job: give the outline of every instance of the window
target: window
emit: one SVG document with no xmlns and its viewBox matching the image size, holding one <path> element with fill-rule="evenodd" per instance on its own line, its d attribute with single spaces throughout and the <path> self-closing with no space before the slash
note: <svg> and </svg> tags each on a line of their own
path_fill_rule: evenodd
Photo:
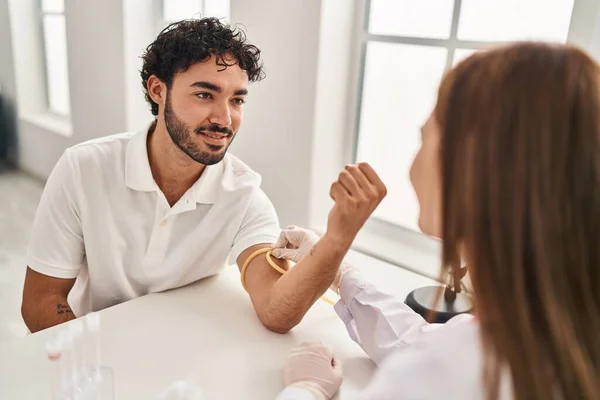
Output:
<svg viewBox="0 0 600 400">
<path fill-rule="evenodd" d="M 67 51 L 66 30 L 64 8 L 64 0 L 42 0 L 41 6 L 42 12 L 42 25 L 44 53 L 47 93 L 47 104 L 50 112 L 64 116 L 68 116 L 70 112 L 69 85 L 68 78 Z"/>
<path fill-rule="evenodd" d="M 168 23 L 185 19 L 201 17 L 213 17 L 229 19 L 230 0 L 163 0 L 162 7 L 162 15 L 164 22 Z"/>
<path fill-rule="evenodd" d="M 502 42 L 529 39 L 565 42 L 569 33 L 574 0 L 557 0 L 550 2 L 541 0 L 359 0 L 358 20 L 363 21 L 363 26 L 358 25 L 356 45 L 357 87 L 350 105 L 354 120 L 353 138 L 349 141 L 354 150 L 354 161 L 367 161 L 378 171 L 388 188 L 388 194 L 365 228 L 374 236 L 392 237 L 398 241 L 422 244 L 430 252 L 432 247 L 427 239 L 418 233 L 418 203 L 409 179 L 409 169 L 420 142 L 420 128 L 435 104 L 438 86 L 445 70 L 476 51 Z M 392 254 L 378 254 L 385 260 L 398 263 Z M 370 253 L 391 251 L 389 245 L 385 250 L 369 248 Z M 369 246 L 377 246 L 378 240 L 371 240 Z"/>
</svg>

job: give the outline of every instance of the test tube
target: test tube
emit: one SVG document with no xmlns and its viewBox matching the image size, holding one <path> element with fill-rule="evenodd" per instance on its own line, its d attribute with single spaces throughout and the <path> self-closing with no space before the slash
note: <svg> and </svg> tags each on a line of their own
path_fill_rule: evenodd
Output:
<svg viewBox="0 0 600 400">
<path fill-rule="evenodd" d="M 71 336 L 68 331 L 64 330 L 58 333 L 58 339 L 60 351 L 61 354 L 59 359 L 61 382 L 61 388 L 60 392 L 63 397 L 61 398 L 71 398 L 72 392 L 72 370 L 73 366 L 72 361 L 72 341 Z"/>
<path fill-rule="evenodd" d="M 88 330 L 90 350 L 89 354 L 90 376 L 92 378 L 97 378 L 101 370 L 101 355 L 99 331 L 100 327 L 100 314 L 93 312 L 85 316 L 86 325 Z"/>
<path fill-rule="evenodd" d="M 199 387 L 194 384 L 184 380 L 179 380 L 174 382 L 166 389 L 162 392 L 156 400 L 204 400 L 203 392 L 201 391 Z"/>
<path fill-rule="evenodd" d="M 85 350 L 83 341 L 83 337 L 84 326 L 82 320 L 74 320 L 69 323 L 69 332 L 72 342 L 72 357 L 71 357 L 73 369 L 72 374 L 73 390 L 73 394 L 76 398 L 82 396 L 78 396 L 83 390 L 86 383 L 86 377 Z"/>
<path fill-rule="evenodd" d="M 88 355 L 89 363 L 91 367 L 90 374 L 91 379 L 93 380 L 89 398 L 96 400 L 114 400 L 113 372 L 111 368 L 106 366 L 102 366 L 100 339 L 100 315 L 94 312 L 86 315 L 85 319 L 87 328 L 90 348 Z"/>
<path fill-rule="evenodd" d="M 61 348 L 60 343 L 58 337 L 54 337 L 47 342 L 45 346 L 48 358 L 50 362 L 50 381 L 52 393 L 52 400 L 60 400 L 62 395 L 61 394 L 63 387 L 63 380 L 61 367 L 60 363 L 61 355 Z"/>
</svg>

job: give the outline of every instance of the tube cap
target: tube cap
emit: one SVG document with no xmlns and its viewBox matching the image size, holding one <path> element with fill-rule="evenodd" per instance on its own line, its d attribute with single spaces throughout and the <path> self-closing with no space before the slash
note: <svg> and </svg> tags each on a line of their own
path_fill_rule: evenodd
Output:
<svg viewBox="0 0 600 400">
<path fill-rule="evenodd" d="M 49 360 L 54 361 L 60 359 L 61 353 L 61 345 L 58 337 L 54 337 L 52 338 L 46 342 L 45 346 L 48 357 Z"/>
<path fill-rule="evenodd" d="M 84 325 L 82 321 L 78 319 L 72 321 L 68 324 L 69 326 L 69 331 L 72 337 L 75 338 L 80 338 L 83 333 L 84 329 Z"/>
<path fill-rule="evenodd" d="M 91 312 L 85 316 L 86 325 L 89 331 L 98 331 L 100 327 L 100 315 L 96 312 Z"/>
</svg>

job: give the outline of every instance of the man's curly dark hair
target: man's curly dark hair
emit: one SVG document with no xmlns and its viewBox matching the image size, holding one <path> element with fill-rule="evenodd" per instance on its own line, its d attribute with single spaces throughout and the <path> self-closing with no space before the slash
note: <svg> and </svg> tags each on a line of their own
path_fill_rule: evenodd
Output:
<svg viewBox="0 0 600 400">
<path fill-rule="evenodd" d="M 143 64 L 141 72 L 142 84 L 146 99 L 150 106 L 153 115 L 158 116 L 158 105 L 150 97 L 147 88 L 147 83 L 150 76 L 155 75 L 170 88 L 174 77 L 176 73 L 184 72 L 192 65 L 198 62 L 206 61 L 211 55 L 216 57 L 216 63 L 225 69 L 236 64 L 247 72 L 250 82 L 255 82 L 264 78 L 263 66 L 260 57 L 260 50 L 255 46 L 248 43 L 244 31 L 238 28 L 234 28 L 222 23 L 218 18 L 202 18 L 185 20 L 174 22 L 161 31 L 155 41 L 148 46 L 142 56 Z M 236 62 L 228 63 L 225 59 L 226 55 L 232 55 Z"/>
</svg>

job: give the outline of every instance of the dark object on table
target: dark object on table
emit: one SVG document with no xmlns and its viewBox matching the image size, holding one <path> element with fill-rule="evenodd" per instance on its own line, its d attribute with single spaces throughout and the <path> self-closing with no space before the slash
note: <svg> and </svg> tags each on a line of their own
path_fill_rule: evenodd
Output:
<svg viewBox="0 0 600 400">
<path fill-rule="evenodd" d="M 445 323 L 454 316 L 465 313 L 469 313 L 473 311 L 473 304 L 470 296 L 463 292 L 461 283 L 461 279 L 466 275 L 467 268 L 453 268 L 453 284 L 445 287 L 441 286 L 429 286 L 418 288 L 409 293 L 405 302 L 411 309 L 422 316 L 430 322 L 437 323 Z"/>
</svg>

